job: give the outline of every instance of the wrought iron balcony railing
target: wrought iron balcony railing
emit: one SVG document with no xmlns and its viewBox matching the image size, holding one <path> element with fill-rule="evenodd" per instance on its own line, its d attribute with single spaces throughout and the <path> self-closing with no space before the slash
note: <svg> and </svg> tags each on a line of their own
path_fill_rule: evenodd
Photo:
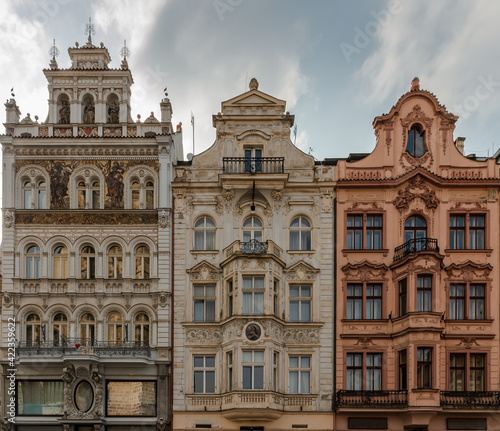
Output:
<svg viewBox="0 0 500 431">
<path fill-rule="evenodd" d="M 456 409 L 500 409 L 500 391 L 442 391 L 440 398 L 441 405 L 443 408 Z"/>
<path fill-rule="evenodd" d="M 399 246 L 395 248 L 394 261 L 397 261 L 402 259 L 410 254 L 416 253 L 422 251 L 434 251 L 439 252 L 439 248 L 438 246 L 437 239 L 431 238 L 419 238 L 415 239 L 412 239 Z"/>
<path fill-rule="evenodd" d="M 245 173 L 256 174 L 269 174 L 284 173 L 284 157 L 223 157 L 223 173 L 228 174 L 241 174 Z"/>
<path fill-rule="evenodd" d="M 37 356 L 55 356 L 79 354 L 90 354 L 100 356 L 133 356 L 142 355 L 151 357 L 151 349 L 148 343 L 139 342 L 121 341 L 115 342 L 99 341 L 92 339 L 77 339 L 67 338 L 63 340 L 42 341 L 32 342 L 19 342 L 16 351 L 18 357 Z"/>
<path fill-rule="evenodd" d="M 268 248 L 268 244 L 266 240 L 266 242 L 263 242 L 253 239 L 248 242 L 241 242 L 240 245 L 240 249 L 241 253 L 254 254 L 263 254 L 267 253 Z"/>
<path fill-rule="evenodd" d="M 353 390 L 339 390 L 337 393 L 337 407 L 364 408 L 402 408 L 407 407 L 408 403 L 407 398 L 407 390 L 385 390 L 375 391 Z"/>
</svg>

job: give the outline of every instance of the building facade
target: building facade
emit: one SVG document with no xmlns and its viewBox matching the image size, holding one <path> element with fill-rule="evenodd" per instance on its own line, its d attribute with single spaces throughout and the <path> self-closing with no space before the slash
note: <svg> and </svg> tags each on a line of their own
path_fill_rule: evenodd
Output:
<svg viewBox="0 0 500 431">
<path fill-rule="evenodd" d="M 170 385 L 171 195 L 170 188 L 172 165 L 182 154 L 181 134 L 173 132 L 171 123 L 172 107 L 167 96 L 160 102 L 161 120 L 152 115 L 143 122 L 132 120 L 130 102 L 133 79 L 125 57 L 119 68 L 110 68 L 110 54 L 103 44 L 95 47 L 90 37 L 86 44 L 68 49 L 72 67 L 60 69 L 54 57 L 44 73 L 48 82 L 49 102 L 47 119 L 42 124 L 28 115 L 21 120 L 21 112 L 13 98 L 6 102 L 6 134 L 0 137 L 3 154 L 3 240 L 2 340 L 8 340 L 8 330 L 13 330 L 17 342 L 16 361 L 11 364 L 4 344 L 2 360 L 2 400 L 9 400 L 10 369 L 15 368 L 15 423 L 18 431 L 158 430 L 166 428 L 170 420 Z M 7 402 L 2 402 L 3 425 L 8 428 L 11 412 Z"/>
<path fill-rule="evenodd" d="M 259 91 L 257 80 L 251 79 L 249 91 L 222 103 L 222 111 L 212 117 L 217 137 L 212 147 L 186 162 L 177 165 L 173 186 L 174 262 L 174 361 L 173 429 L 214 428 L 228 430 L 333 429 L 332 397 L 333 311 L 332 285 L 333 271 L 333 221 L 332 217 L 333 167 L 318 163 L 294 146 L 289 138 L 294 116 L 285 111 L 285 102 Z"/>
<path fill-rule="evenodd" d="M 426 431 L 486 429 L 500 429 L 499 408 L 499 204 L 498 200 L 499 170 L 495 160 L 463 156 L 463 138 L 452 139 L 457 117 L 449 113 L 431 93 L 420 89 L 418 79 L 414 79 L 410 92 L 403 95 L 387 114 L 375 118 L 373 125 L 377 139 L 376 147 L 370 154 L 339 161 L 336 169 L 337 223 L 337 258 L 336 429 L 376 429 Z"/>
</svg>

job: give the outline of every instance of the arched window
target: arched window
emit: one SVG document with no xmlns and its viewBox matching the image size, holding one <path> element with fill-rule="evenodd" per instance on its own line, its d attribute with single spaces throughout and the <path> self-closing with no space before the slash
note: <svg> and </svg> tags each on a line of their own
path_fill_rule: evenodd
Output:
<svg viewBox="0 0 500 431">
<path fill-rule="evenodd" d="M 100 185 L 98 180 L 93 180 L 91 186 L 91 195 L 90 204 L 91 204 L 90 208 L 93 209 L 99 209 L 100 207 Z"/>
<path fill-rule="evenodd" d="M 146 206 L 145 204 L 146 209 L 154 209 L 154 182 L 152 181 L 148 181 L 147 180 L 145 189 L 146 197 Z"/>
<path fill-rule="evenodd" d="M 32 313 L 27 316 L 25 324 L 26 334 L 26 342 L 27 346 L 35 345 L 40 343 L 41 339 L 41 323 L 40 318 L 36 313 Z"/>
<path fill-rule="evenodd" d="M 110 246 L 108 250 L 108 278 L 115 279 L 122 278 L 122 263 L 123 255 L 121 246 L 115 244 Z"/>
<path fill-rule="evenodd" d="M 26 209 L 31 209 L 32 207 L 32 185 L 30 181 L 25 181 L 23 184 L 23 208 Z"/>
<path fill-rule="evenodd" d="M 46 209 L 46 185 L 45 181 L 39 181 L 37 185 L 38 205 L 38 209 Z"/>
<path fill-rule="evenodd" d="M 406 248 L 408 251 L 411 250 L 418 251 L 423 250 L 426 245 L 425 243 L 425 239 L 427 235 L 426 221 L 422 217 L 415 215 L 408 217 L 405 223 L 405 244 L 407 244 Z"/>
<path fill-rule="evenodd" d="M 290 250 L 311 250 L 312 245 L 311 234 L 311 223 L 304 217 L 300 216 L 293 219 L 290 226 Z"/>
<path fill-rule="evenodd" d="M 83 97 L 82 102 L 82 115 L 83 123 L 88 124 L 94 124 L 95 122 L 95 113 L 94 98 L 89 94 L 87 94 Z"/>
<path fill-rule="evenodd" d="M 95 249 L 91 246 L 84 246 L 81 250 L 81 279 L 95 279 Z"/>
<path fill-rule="evenodd" d="M 114 94 L 112 94 L 108 97 L 107 102 L 107 123 L 115 124 L 119 123 L 119 112 L 120 110 L 118 97 Z"/>
<path fill-rule="evenodd" d="M 53 258 L 53 279 L 66 279 L 68 276 L 68 248 L 64 245 L 59 245 L 55 247 L 52 258 Z"/>
<path fill-rule="evenodd" d="M 209 217 L 202 217 L 196 221 L 194 229 L 195 230 L 194 247 L 195 250 L 216 250 L 216 233 L 215 222 Z"/>
<path fill-rule="evenodd" d="M 52 326 L 52 333 L 53 335 L 52 339 L 55 346 L 64 345 L 66 341 L 68 333 L 68 320 L 66 315 L 62 313 L 58 313 L 53 317 Z"/>
<path fill-rule="evenodd" d="M 26 255 L 26 279 L 40 279 L 40 250 L 37 246 L 33 245 L 28 248 Z"/>
<path fill-rule="evenodd" d="M 61 124 L 69 124 L 70 122 L 70 104 L 68 96 L 65 94 L 61 94 L 58 99 L 58 123 Z"/>
<path fill-rule="evenodd" d="M 141 188 L 140 183 L 137 179 L 133 179 L 135 180 L 132 180 L 131 189 L 131 193 L 132 209 L 141 209 L 140 202 L 141 204 L 140 195 Z"/>
<path fill-rule="evenodd" d="M 137 246 L 135 252 L 135 279 L 150 279 L 150 254 L 149 247 L 145 245 L 141 244 L 141 245 Z"/>
<path fill-rule="evenodd" d="M 150 341 L 150 323 L 148 315 L 145 313 L 140 313 L 136 315 L 134 323 L 135 343 L 141 345 L 149 345 Z"/>
<path fill-rule="evenodd" d="M 77 184 L 78 205 L 78 209 L 85 209 L 86 207 L 86 202 L 87 188 L 85 182 L 86 181 L 80 180 Z"/>
<path fill-rule="evenodd" d="M 90 313 L 84 313 L 80 319 L 80 332 L 81 344 L 90 345 L 94 345 L 95 335 L 95 320 L 94 316 Z"/>
<path fill-rule="evenodd" d="M 116 312 L 109 313 L 107 325 L 108 329 L 108 342 L 117 345 L 121 345 L 124 338 L 123 323 L 122 317 L 120 313 Z"/>
<path fill-rule="evenodd" d="M 254 240 L 262 242 L 263 238 L 263 234 L 262 223 L 260 219 L 254 216 L 246 218 L 243 224 L 243 242 L 251 242 L 249 241 Z"/>
<path fill-rule="evenodd" d="M 406 150 L 412 157 L 418 158 L 422 156 L 426 151 L 424 139 L 424 132 L 419 125 L 413 125 L 408 133 L 407 145 Z"/>
</svg>

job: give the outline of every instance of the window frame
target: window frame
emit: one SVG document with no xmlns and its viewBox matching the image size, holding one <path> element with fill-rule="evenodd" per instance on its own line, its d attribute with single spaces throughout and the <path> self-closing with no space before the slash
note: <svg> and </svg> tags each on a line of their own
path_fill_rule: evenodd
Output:
<svg viewBox="0 0 500 431">
<path fill-rule="evenodd" d="M 96 279 L 96 253 L 95 248 L 93 244 L 83 244 L 80 248 L 80 279 Z M 83 251 L 87 248 L 93 249 L 93 252 L 87 252 Z M 85 270 L 83 264 L 84 260 L 82 259 L 86 260 L 85 266 Z M 84 278 L 83 274 L 84 270 L 86 274 Z"/>
<path fill-rule="evenodd" d="M 52 278 L 59 280 L 63 279 L 67 279 L 69 274 L 69 250 L 66 244 L 62 243 L 59 243 L 52 247 Z M 56 251 L 60 249 L 62 250 L 58 253 Z M 58 266 L 56 269 L 56 261 Z"/>
<path fill-rule="evenodd" d="M 371 321 L 376 320 L 385 320 L 385 308 L 383 291 L 385 283 L 381 281 L 372 280 L 368 282 L 350 281 L 346 283 L 346 297 L 344 318 L 349 321 L 354 320 L 367 320 Z M 377 317 L 368 318 L 368 301 L 370 297 L 373 301 L 373 310 L 377 310 L 376 304 L 379 304 L 378 309 L 380 317 L 376 318 Z M 380 296 L 370 295 L 369 297 L 367 292 L 369 287 L 373 288 L 378 287 L 380 290 Z M 356 294 L 352 295 L 349 295 L 349 289 L 356 287 L 361 288 L 361 295 Z M 356 310 L 356 304 L 360 303 L 361 317 L 354 317 L 357 315 Z M 351 301 L 353 306 L 349 307 L 350 301 Z"/>
<path fill-rule="evenodd" d="M 139 280 L 146 280 L 151 279 L 151 249 L 148 244 L 140 243 L 134 247 L 134 279 Z M 138 276 L 138 263 L 140 260 L 140 276 Z M 148 251 L 140 251 L 141 247 Z"/>
<path fill-rule="evenodd" d="M 266 369 L 265 364 L 266 360 L 265 355 L 265 350 L 257 349 L 242 349 L 241 352 L 242 356 L 241 363 L 241 391 L 261 391 L 265 390 L 266 375 L 265 373 Z M 249 368 L 251 372 L 250 380 L 251 384 L 251 387 L 245 387 L 245 381 L 244 377 L 245 373 L 245 368 Z M 257 377 L 255 370 L 257 369 L 262 369 L 261 375 L 262 379 L 259 383 L 262 385 L 257 385 L 256 382 Z M 255 355 L 256 351 L 262 353 L 262 361 L 255 361 Z M 245 361 L 245 353 L 251 352 L 252 356 L 251 362 Z"/>
<path fill-rule="evenodd" d="M 202 353 L 204 354 L 193 354 L 192 358 L 193 370 L 193 394 L 213 394 L 217 392 L 217 369 L 216 354 Z M 197 390 L 197 380 L 196 376 L 197 374 L 201 373 L 202 379 L 202 385 L 201 390 Z M 213 382 L 213 391 L 207 390 L 207 384 L 209 376 L 212 376 Z M 196 358 L 202 358 L 203 362 L 202 366 L 196 364 Z M 207 365 L 207 359 L 213 359 L 213 365 Z"/>
<path fill-rule="evenodd" d="M 288 383 L 287 394 L 312 394 L 312 354 L 294 353 L 288 353 Z M 292 384 L 291 386 L 292 377 L 291 379 L 292 373 L 297 373 L 297 386 L 296 390 L 292 390 Z M 302 374 L 308 376 L 308 383 L 307 388 L 302 388 Z M 306 366 L 303 366 L 302 361 L 304 359 L 308 359 L 310 365 Z M 291 362 L 292 358 L 297 360 L 297 366 L 292 366 Z M 273 357 L 273 369 L 274 367 L 274 355 Z"/>
<path fill-rule="evenodd" d="M 416 312 L 424 312 L 428 313 L 433 311 L 434 302 L 434 278 L 435 280 L 434 274 L 420 273 L 416 275 Z M 427 280 L 430 280 L 430 286 L 425 285 Z M 422 280 L 422 284 L 420 286 L 420 280 Z"/>
<path fill-rule="evenodd" d="M 197 252 L 204 251 L 217 251 L 217 224 L 214 218 L 208 215 L 202 215 L 196 219 L 193 225 L 193 251 Z M 207 221 L 210 220 L 213 224 L 213 226 L 207 226 Z M 213 248 L 207 248 L 212 245 L 209 243 L 213 243 Z M 202 220 L 202 225 L 198 225 Z M 203 235 L 200 237 L 200 233 Z"/>
<path fill-rule="evenodd" d="M 434 348 L 431 346 L 416 346 L 416 388 L 419 389 L 433 389 L 434 385 Z M 424 355 L 420 360 L 420 352 L 423 352 L 423 356 L 427 350 L 430 351 L 430 360 L 426 361 Z M 429 386 L 426 386 L 425 380 L 426 380 L 425 374 L 427 370 L 428 374 L 428 378 L 430 381 Z"/>
<path fill-rule="evenodd" d="M 396 352 L 398 360 L 398 390 L 408 390 L 408 349 L 405 348 Z M 404 362 L 401 360 L 404 352 Z"/>
<path fill-rule="evenodd" d="M 474 282 L 467 281 L 465 282 L 459 282 L 453 281 L 449 282 L 448 289 L 449 292 L 448 297 L 447 320 L 461 320 L 476 321 L 487 320 L 488 316 L 488 297 L 487 293 L 488 289 L 487 283 L 481 280 L 479 281 L 474 280 Z M 462 309 L 463 313 L 460 318 L 456 312 L 457 307 L 456 304 L 457 298 L 462 300 Z M 463 287 L 463 296 L 452 296 L 452 291 L 457 288 L 457 286 Z M 482 303 L 482 316 L 479 318 L 475 317 L 478 311 L 477 306 Z M 473 294 L 473 290 L 477 290 L 478 287 L 482 288 L 482 295 Z M 455 301 L 455 313 L 452 313 L 452 307 Z M 475 312 L 471 313 L 473 303 L 475 306 Z"/>
<path fill-rule="evenodd" d="M 489 218 L 489 213 L 484 211 L 478 211 L 472 212 L 468 211 L 464 212 L 458 211 L 454 212 L 449 212 L 448 219 L 448 248 L 446 251 L 458 252 L 468 250 L 487 251 L 489 248 L 488 232 Z M 454 244 L 452 242 L 452 234 L 454 231 L 456 237 L 458 231 L 463 232 L 463 248 L 459 248 Z M 458 217 L 463 217 L 464 222 L 464 226 L 458 226 L 452 225 L 452 219 L 456 219 Z M 481 218 L 483 221 L 483 226 L 471 225 L 472 221 Z M 482 232 L 482 247 L 477 247 L 477 237 L 480 232 Z M 475 242 L 474 242 L 475 246 L 472 246 L 472 233 L 474 233 Z"/>
<path fill-rule="evenodd" d="M 288 318 L 289 322 L 298 323 L 308 323 L 313 321 L 313 284 L 290 284 L 288 287 Z M 297 303 L 297 317 L 292 319 L 292 302 L 293 304 Z M 303 306 L 308 306 L 309 310 L 308 311 L 309 315 L 307 319 L 303 315 Z M 302 292 L 305 288 L 309 288 L 309 296 L 303 296 Z M 292 296 L 292 289 L 298 289 L 298 296 Z"/>
<path fill-rule="evenodd" d="M 34 168 L 36 172 L 34 177 L 27 176 L 26 171 L 20 178 L 20 185 L 21 195 L 19 208 L 26 210 L 38 210 L 36 209 L 45 210 L 50 209 L 49 192 L 49 185 L 48 178 L 38 169 Z"/>
<path fill-rule="evenodd" d="M 399 280 L 398 281 L 398 317 L 400 317 L 404 316 L 409 313 L 408 312 L 409 309 L 408 304 L 408 277 L 405 277 Z M 402 307 L 403 303 L 405 304 L 404 305 L 404 311 L 403 313 Z M 403 285 L 403 281 L 404 283 L 404 291 L 401 289 Z M 404 297 L 404 303 L 403 300 Z"/>
<path fill-rule="evenodd" d="M 292 219 L 289 225 L 289 251 L 306 251 L 308 252 L 313 250 L 312 246 L 313 244 L 313 224 L 311 220 L 307 217 L 303 215 L 295 215 Z M 292 226 L 297 219 L 298 226 Z"/>
<path fill-rule="evenodd" d="M 26 246 L 25 257 L 24 261 L 25 263 L 25 279 L 36 280 L 40 279 L 42 275 L 41 272 L 42 267 L 41 264 L 42 254 L 41 249 L 37 243 L 31 243 Z"/>
<path fill-rule="evenodd" d="M 111 243 L 107 248 L 107 278 L 115 280 L 116 279 L 123 279 L 123 253 L 123 248 L 121 244 L 117 243 Z"/>
<path fill-rule="evenodd" d="M 449 391 L 476 392 L 480 392 L 489 390 L 488 379 L 488 354 L 482 351 L 478 352 L 474 351 L 453 351 L 448 353 L 448 363 L 447 386 Z M 482 371 L 483 375 L 482 378 L 483 386 L 478 390 L 474 383 L 474 390 L 472 387 L 471 375 L 474 370 Z M 458 389 L 455 382 L 455 388 L 453 388 L 453 383 L 452 372 L 455 370 L 463 370 L 463 388 Z M 452 367 L 452 357 L 455 355 L 461 355 L 464 359 L 464 365 L 461 367 L 456 366 Z M 472 357 L 482 357 L 483 363 L 482 367 L 472 366 Z M 455 376 L 455 381 L 457 380 Z"/>
<path fill-rule="evenodd" d="M 217 300 L 217 284 L 194 284 L 192 289 L 193 295 L 193 322 L 206 323 L 211 323 L 216 322 L 217 316 L 216 310 Z M 197 317 L 197 303 L 202 304 L 203 314 L 201 318 Z M 213 295 L 209 295 L 207 291 L 208 288 L 213 288 Z M 197 294 L 197 290 L 201 288 L 204 290 L 202 295 Z M 211 316 L 208 315 L 210 312 Z M 208 309 L 211 307 L 213 309 Z"/>
<path fill-rule="evenodd" d="M 410 127 L 406 135 L 406 141 L 405 152 L 409 154 L 413 158 L 420 158 L 424 156 L 428 151 L 426 143 L 426 131 L 424 127 L 419 123 L 413 123 Z M 417 130 L 421 139 L 421 143 L 422 149 L 421 147 L 422 154 L 417 155 L 416 149 L 417 145 L 416 141 L 417 136 L 416 134 Z M 410 137 L 412 140 L 412 149 L 409 149 L 410 145 Z"/>
<path fill-rule="evenodd" d="M 135 314 L 133 322 L 134 334 L 134 341 L 136 345 L 143 346 L 149 346 L 151 343 L 151 319 L 147 312 L 142 311 Z M 141 316 L 145 316 L 147 320 L 140 320 L 139 317 Z M 137 332 L 139 329 L 139 333 Z"/>
<path fill-rule="evenodd" d="M 116 311 L 111 311 L 106 317 L 106 337 L 107 343 L 111 343 L 116 346 L 121 346 L 124 341 L 125 341 L 126 337 L 126 326 L 124 322 L 124 317 L 120 312 Z M 118 315 L 120 319 L 114 321 L 110 320 L 113 315 Z M 121 336 L 118 332 L 117 328 L 120 328 Z M 111 335 L 111 326 L 113 330 Z"/>
<path fill-rule="evenodd" d="M 42 327 L 42 322 L 40 316 L 37 312 L 31 312 L 25 316 L 24 321 L 24 330 L 25 342 L 27 346 L 37 345 L 41 343 L 43 338 Z M 28 320 L 31 316 L 34 316 L 38 319 Z"/>
<path fill-rule="evenodd" d="M 345 235 L 345 250 L 348 251 L 366 250 L 375 252 L 384 250 L 385 243 L 384 226 L 385 212 L 379 212 L 371 210 L 373 211 L 353 212 L 348 212 L 346 215 L 345 224 L 346 228 Z M 375 247 L 375 232 L 380 232 L 379 247 Z M 380 219 L 380 225 L 378 226 L 373 223 L 374 219 Z M 360 236 L 361 243 L 357 245 L 356 234 Z M 371 239 L 369 233 L 371 232 L 373 233 Z M 351 224 L 351 219 L 355 223 Z M 372 225 L 370 225 L 370 220 L 372 221 Z M 352 231 L 352 235 L 348 233 Z"/>
<path fill-rule="evenodd" d="M 59 312 L 52 316 L 51 322 L 52 330 L 52 342 L 54 346 L 65 345 L 67 338 L 68 340 L 69 324 L 68 317 L 65 313 Z M 61 320 L 57 320 L 55 319 L 61 316 Z"/>
<path fill-rule="evenodd" d="M 241 314 L 244 315 L 254 316 L 259 315 L 264 315 L 266 311 L 266 278 L 264 274 L 257 274 L 259 273 L 253 275 L 245 274 L 242 277 L 241 292 L 242 310 Z M 259 310 L 256 310 L 256 295 L 262 295 L 262 313 L 258 313 Z M 244 298 L 251 297 L 250 303 L 251 305 L 251 309 L 248 313 L 245 306 L 246 302 Z M 255 279 L 262 279 L 262 287 L 255 287 Z M 252 279 L 251 286 L 253 287 L 245 287 L 245 279 Z"/>
<path fill-rule="evenodd" d="M 386 353 L 382 351 L 347 351 L 345 354 L 345 368 L 344 387 L 349 391 L 377 391 L 384 390 L 386 385 L 385 380 L 386 365 L 385 362 Z M 368 383 L 368 375 L 370 370 L 380 370 L 379 381 L 380 388 L 376 389 L 370 387 Z M 380 365 L 374 365 L 375 361 L 372 361 L 372 365 L 368 365 L 368 357 L 375 359 L 378 356 L 380 359 Z M 361 358 L 360 365 L 356 364 L 356 358 Z M 351 365 L 349 365 L 349 359 L 351 356 L 353 360 Z M 373 381 L 375 382 L 376 374 L 375 372 Z"/>
</svg>

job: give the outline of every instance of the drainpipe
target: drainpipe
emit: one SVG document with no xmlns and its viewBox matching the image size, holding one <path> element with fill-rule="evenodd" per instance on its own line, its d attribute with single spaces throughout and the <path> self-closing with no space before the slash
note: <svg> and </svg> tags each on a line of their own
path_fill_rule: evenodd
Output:
<svg viewBox="0 0 500 431">
<path fill-rule="evenodd" d="M 336 358 L 337 350 L 337 200 L 334 196 L 333 203 L 333 240 L 334 244 L 333 263 L 333 315 L 334 316 L 333 323 L 333 398 L 332 403 L 333 411 L 336 412 L 336 368 L 337 362 Z M 333 416 L 334 425 L 335 425 L 335 412 Z M 332 429 L 336 429 L 333 425 Z"/>
<path fill-rule="evenodd" d="M 173 375 L 174 367 L 174 207 L 174 195 L 172 192 L 171 216 L 170 237 L 171 247 L 170 245 L 171 259 L 170 282 L 170 289 L 171 293 L 170 298 L 171 303 L 170 304 L 171 313 L 170 318 L 170 345 L 171 349 L 170 372 L 170 397 L 169 401 L 170 411 L 170 430 L 173 431 L 173 392 L 174 373 Z"/>
</svg>

